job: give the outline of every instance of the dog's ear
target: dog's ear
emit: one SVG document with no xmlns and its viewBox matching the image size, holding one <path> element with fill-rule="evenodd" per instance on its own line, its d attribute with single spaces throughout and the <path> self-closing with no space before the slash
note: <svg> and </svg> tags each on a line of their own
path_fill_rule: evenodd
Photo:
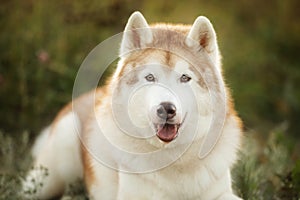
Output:
<svg viewBox="0 0 300 200">
<path fill-rule="evenodd" d="M 196 19 L 191 28 L 186 38 L 185 42 L 188 47 L 196 49 L 204 49 L 208 55 L 214 66 L 221 72 L 220 56 L 221 58 L 218 47 L 216 34 L 214 29 L 210 21 L 204 16 L 201 16 Z M 226 113 L 225 108 L 225 91 L 221 90 L 221 95 L 215 95 L 215 102 L 221 108 L 216 111 L 215 116 L 216 118 L 214 119 L 209 132 L 203 142 L 201 149 L 198 156 L 202 159 L 206 157 L 210 153 L 217 143 L 222 133 L 223 124 L 223 120 L 226 116 L 223 115 Z M 221 81 L 221 73 L 217 72 L 218 76 L 220 76 Z M 220 88 L 224 88 L 223 86 Z"/>
<path fill-rule="evenodd" d="M 192 47 L 204 48 L 211 58 L 212 62 L 216 65 L 219 66 L 220 62 L 220 57 L 217 42 L 216 34 L 214 29 L 211 23 L 207 18 L 203 16 L 199 16 L 194 22 L 189 32 L 185 41 L 187 46 Z"/>
<path fill-rule="evenodd" d="M 140 12 L 136 11 L 130 17 L 125 28 L 125 30 L 123 34 L 120 51 L 120 56 L 126 55 L 127 54 L 131 51 L 145 47 L 145 44 L 153 42 L 152 41 L 152 32 L 147 22 L 143 16 Z"/>
</svg>

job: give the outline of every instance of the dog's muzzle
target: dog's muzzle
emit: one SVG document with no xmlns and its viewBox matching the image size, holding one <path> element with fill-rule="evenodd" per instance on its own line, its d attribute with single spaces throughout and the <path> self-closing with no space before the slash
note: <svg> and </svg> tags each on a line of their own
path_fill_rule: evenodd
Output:
<svg viewBox="0 0 300 200">
<path fill-rule="evenodd" d="M 170 142 L 176 138 L 178 134 L 178 130 L 180 126 L 180 124 L 174 123 L 174 121 L 173 119 L 176 115 L 176 106 L 170 102 L 162 102 L 157 108 L 156 113 L 162 122 L 163 123 L 156 124 L 156 134 L 159 139 L 164 142 Z"/>
</svg>

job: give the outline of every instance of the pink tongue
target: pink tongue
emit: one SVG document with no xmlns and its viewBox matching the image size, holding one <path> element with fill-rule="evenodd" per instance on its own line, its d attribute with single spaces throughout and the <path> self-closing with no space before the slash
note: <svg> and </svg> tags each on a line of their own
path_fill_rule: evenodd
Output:
<svg viewBox="0 0 300 200">
<path fill-rule="evenodd" d="M 159 125 L 158 128 L 157 135 L 161 140 L 165 142 L 169 142 L 176 138 L 177 134 L 178 127 L 176 126 L 178 125 L 172 124 L 165 124 L 163 125 Z"/>
</svg>

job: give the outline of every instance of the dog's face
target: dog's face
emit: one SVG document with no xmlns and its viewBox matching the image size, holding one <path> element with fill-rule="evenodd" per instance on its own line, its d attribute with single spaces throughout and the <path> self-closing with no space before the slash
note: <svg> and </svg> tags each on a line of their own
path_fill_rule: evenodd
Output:
<svg viewBox="0 0 300 200">
<path fill-rule="evenodd" d="M 188 95 L 187 92 L 189 77 L 185 75 L 180 76 L 179 74 L 175 73 L 167 66 L 165 66 L 160 63 L 148 63 L 135 70 L 138 80 L 138 84 L 140 88 L 135 91 L 129 101 L 129 110 L 128 108 L 129 115 L 133 122 L 138 126 L 150 126 L 160 140 L 164 142 L 170 142 L 178 136 L 178 131 L 181 126 L 188 111 L 188 106 L 181 103 L 183 98 Z M 192 105 L 190 103 L 186 102 L 188 105 Z"/>
<path fill-rule="evenodd" d="M 146 138 L 152 141 L 159 141 L 164 144 L 180 140 L 180 143 L 190 142 L 193 139 L 203 136 L 209 128 L 211 122 L 213 111 L 211 100 L 212 94 L 206 84 L 216 85 L 217 83 L 211 78 L 203 77 L 202 72 L 211 72 L 220 70 L 219 63 L 219 54 L 214 32 L 209 22 L 206 18 L 197 19 L 192 27 L 183 26 L 180 28 L 176 27 L 172 29 L 164 28 L 157 26 L 150 28 L 144 18 L 139 14 L 133 14 L 129 20 L 124 33 L 120 53 L 121 59 L 113 79 L 116 84 L 115 95 L 116 105 L 119 105 L 120 110 L 114 110 L 119 113 L 123 112 L 123 117 L 118 116 L 119 120 L 125 126 L 134 127 L 138 130 L 126 130 L 138 138 Z"/>
<path fill-rule="evenodd" d="M 210 119 L 209 110 L 211 110 L 209 101 L 210 95 L 204 85 L 200 85 L 198 79 L 199 79 L 193 71 L 190 64 L 176 55 L 169 55 L 172 60 L 169 64 L 164 62 L 166 55 L 171 53 L 160 50 L 154 50 L 150 52 L 138 52 L 146 54 L 137 60 L 129 62 L 124 65 L 122 69 L 126 69 L 118 81 L 118 85 L 117 89 L 122 97 L 123 104 L 126 109 L 123 113 L 128 113 L 128 118 L 136 128 L 140 130 L 141 137 L 150 138 L 153 136 L 160 141 L 164 143 L 172 142 L 186 130 L 186 123 L 193 124 L 195 128 L 201 116 Z M 193 135 L 192 133 L 189 138 L 191 140 Z"/>
</svg>

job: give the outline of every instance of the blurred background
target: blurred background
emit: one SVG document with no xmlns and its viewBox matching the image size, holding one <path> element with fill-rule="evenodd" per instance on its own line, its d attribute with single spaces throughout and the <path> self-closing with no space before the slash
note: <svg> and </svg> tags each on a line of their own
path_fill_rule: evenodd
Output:
<svg viewBox="0 0 300 200">
<path fill-rule="evenodd" d="M 214 0 L 209 1 L 199 0 L 182 1 L 136 0 L 92 0 L 88 1 L 70 0 L 35 1 L 31 0 L 0 0 L 0 171 L 0 199 L 8 199 L 14 196 L 23 175 L 30 165 L 29 149 L 40 130 L 49 124 L 59 109 L 67 102 L 71 100 L 73 85 L 77 71 L 84 59 L 94 47 L 107 38 L 122 31 L 130 14 L 136 10 L 141 11 L 149 22 L 192 23 L 198 15 L 205 15 L 210 19 L 216 30 L 223 59 L 223 67 L 227 84 L 231 88 L 237 110 L 245 124 L 245 140 L 239 161 L 234 172 L 236 192 L 246 199 L 299 199 L 300 183 L 300 88 L 300 12 L 300 1 L 296 0 L 252 0 L 228 1 Z"/>
</svg>

